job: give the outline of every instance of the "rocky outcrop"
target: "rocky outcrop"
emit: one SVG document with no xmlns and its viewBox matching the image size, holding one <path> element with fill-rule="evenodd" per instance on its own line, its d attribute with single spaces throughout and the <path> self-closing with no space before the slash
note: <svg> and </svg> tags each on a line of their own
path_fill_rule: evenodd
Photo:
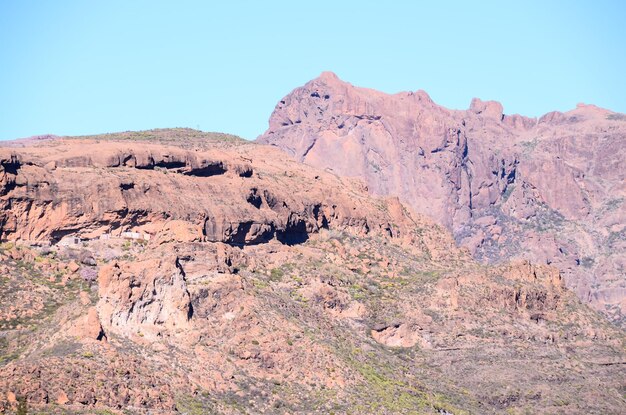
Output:
<svg viewBox="0 0 626 415">
<path fill-rule="evenodd" d="M 102 268 L 98 277 L 100 300 L 98 304 L 99 313 L 107 327 L 114 327 L 116 331 L 130 335 L 139 333 L 152 337 L 160 335 L 162 331 L 168 330 L 173 332 L 188 327 L 187 323 L 193 314 L 190 296 L 187 287 L 184 273 L 177 258 L 163 258 L 120 264 L 115 262 Z"/>
<path fill-rule="evenodd" d="M 0 239 L 5 240 L 20 240 L 58 242 L 67 235 L 88 239 L 130 231 L 153 233 L 168 228 L 180 234 L 183 226 L 191 239 L 225 243 L 240 246 L 277 240 L 285 244 L 302 243 L 310 234 L 323 229 L 349 229 L 358 234 L 386 234 L 396 237 L 409 237 L 407 225 L 413 226 L 416 218 L 400 210 L 400 217 L 391 217 L 393 199 L 374 207 L 365 202 L 364 195 L 348 189 L 341 180 L 328 173 L 312 173 L 292 162 L 287 163 L 293 171 L 285 170 L 280 152 L 252 144 L 233 146 L 227 150 L 198 151 L 148 144 L 135 148 L 129 144 L 66 141 L 56 140 L 54 146 L 27 147 L 20 149 L 1 149 L 0 204 L 4 207 L 0 216 Z M 186 224 L 172 227 L 175 222 Z"/>
<path fill-rule="evenodd" d="M 421 327 L 414 324 L 400 323 L 396 323 L 391 325 L 374 328 L 371 332 L 372 337 L 378 342 L 390 347 L 402 347 L 409 348 L 418 344 L 423 348 L 428 348 L 429 344 L 420 335 Z"/>
<path fill-rule="evenodd" d="M 458 243 L 468 248 L 475 257 L 486 262 L 496 262 L 506 258 L 523 258 L 559 266 L 567 283 L 584 301 L 589 301 L 615 321 L 621 321 L 624 310 L 620 294 L 626 285 L 620 258 L 624 256 L 624 226 L 625 172 L 619 165 L 626 155 L 626 126 L 621 115 L 583 103 L 568 113 L 551 113 L 537 119 L 505 114 L 501 103 L 474 98 L 468 110 L 449 110 L 434 103 L 424 91 L 389 94 L 352 86 L 329 72 L 294 90 L 278 103 L 270 118 L 268 129 L 257 141 L 277 147 L 304 163 L 331 171 L 339 175 L 364 178 L 370 192 L 376 195 L 396 195 L 418 212 L 430 216 L 453 232 Z"/>
<path fill-rule="evenodd" d="M 97 309 L 94 307 L 90 307 L 85 315 L 82 316 L 68 329 L 68 333 L 73 336 L 83 339 L 102 341 L 106 341 L 107 338 L 101 323 Z"/>
</svg>

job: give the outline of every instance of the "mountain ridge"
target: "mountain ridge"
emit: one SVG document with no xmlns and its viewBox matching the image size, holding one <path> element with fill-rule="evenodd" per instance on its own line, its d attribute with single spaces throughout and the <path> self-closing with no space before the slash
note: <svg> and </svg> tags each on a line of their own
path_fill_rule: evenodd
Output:
<svg viewBox="0 0 626 415">
<path fill-rule="evenodd" d="M 624 334 L 576 298 L 565 286 L 556 267 L 520 261 L 490 266 L 475 263 L 444 228 L 392 197 L 372 198 L 362 182 L 296 162 L 277 149 L 240 140 L 208 139 L 201 132 L 157 131 L 35 141 L 19 147 L 0 147 L 0 239 L 0 294 L 9 301 L 0 302 L 0 411 L 12 412 L 23 399 L 36 412 L 84 414 L 96 412 L 169 414 L 174 413 L 407 413 L 458 414 L 531 410 L 552 413 L 620 412 L 625 405 L 619 391 L 623 386 Z M 197 136 L 178 141 L 178 134 Z"/>
<path fill-rule="evenodd" d="M 353 84 L 340 78 L 335 72 L 328 70 L 320 73 L 320 75 L 304 84 L 314 83 L 319 81 L 328 84 L 342 84 L 351 87 L 379 94 L 392 96 L 401 95 L 419 95 L 431 102 L 439 107 L 444 108 L 452 112 L 461 112 L 474 109 L 474 105 L 480 105 L 489 104 L 499 113 L 505 116 L 512 117 L 521 117 L 528 120 L 534 120 L 538 121 L 551 114 L 567 114 L 576 112 L 581 109 L 587 109 L 608 115 L 613 114 L 622 115 L 626 115 L 617 111 L 602 107 L 592 103 L 579 102 L 572 108 L 565 110 L 551 110 L 536 116 L 530 116 L 518 113 L 505 113 L 504 106 L 500 101 L 493 99 L 484 99 L 478 96 L 472 97 L 467 108 L 448 108 L 441 104 L 437 104 L 426 90 L 422 89 L 412 90 L 402 90 L 394 92 L 388 92 Z M 501 111 L 496 110 L 501 106 Z"/>
<path fill-rule="evenodd" d="M 327 73 L 294 90 L 279 102 L 271 116 L 268 130 L 256 141 L 278 147 L 300 161 L 317 167 L 331 169 L 340 175 L 363 177 L 373 195 L 397 195 L 420 213 L 429 215 L 452 231 L 460 244 L 467 247 L 480 259 L 492 261 L 502 257 L 523 257 L 540 262 L 556 262 L 565 274 L 567 283 L 584 299 L 619 323 L 624 314 L 626 286 L 621 259 L 610 252 L 624 253 L 623 219 L 624 171 L 619 167 L 626 148 L 626 116 L 593 105 L 581 104 L 566 113 L 555 111 L 536 118 L 504 114 L 500 102 L 473 99 L 468 110 L 450 110 L 437 104 L 423 91 L 388 94 L 370 89 L 355 87 L 332 74 Z M 580 269 L 583 258 L 592 259 L 598 270 Z M 563 228 L 547 232 L 544 227 Z"/>
</svg>

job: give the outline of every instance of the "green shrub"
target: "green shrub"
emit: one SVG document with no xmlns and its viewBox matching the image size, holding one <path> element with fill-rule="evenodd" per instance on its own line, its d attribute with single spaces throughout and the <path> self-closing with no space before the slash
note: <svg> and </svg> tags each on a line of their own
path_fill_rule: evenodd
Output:
<svg viewBox="0 0 626 415">
<path fill-rule="evenodd" d="M 19 415 L 27 415 L 28 413 L 28 407 L 26 397 L 18 397 L 17 400 L 18 404 L 17 406 L 17 410 L 16 414 Z"/>
</svg>

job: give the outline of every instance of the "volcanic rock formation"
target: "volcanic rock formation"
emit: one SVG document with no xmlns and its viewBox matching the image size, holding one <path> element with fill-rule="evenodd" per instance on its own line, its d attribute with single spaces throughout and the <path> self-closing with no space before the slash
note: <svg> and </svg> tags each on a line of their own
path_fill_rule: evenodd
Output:
<svg viewBox="0 0 626 415">
<path fill-rule="evenodd" d="M 356 176 L 364 179 L 370 192 L 375 195 L 396 195 L 416 211 L 431 217 L 451 230 L 459 244 L 468 248 L 477 259 L 493 263 L 516 257 L 557 266 L 563 273 L 566 283 L 583 299 L 618 323 L 623 323 L 626 310 L 626 211 L 624 203 L 626 192 L 626 115 L 583 104 L 566 113 L 552 112 L 537 119 L 505 114 L 501 103 L 474 99 L 468 110 L 450 110 L 434 103 L 424 91 L 389 94 L 353 86 L 326 71 L 320 77 L 293 91 L 278 103 L 269 121 L 269 128 L 257 141 L 277 146 L 301 162 L 344 176 Z"/>
<path fill-rule="evenodd" d="M 392 197 L 372 197 L 361 182 L 296 162 L 277 149 L 225 136 L 182 130 L 159 130 L 77 138 L 47 138 L 0 148 L 0 380 L 0 413 L 16 412 L 18 399 L 36 413 L 238 414 L 243 413 L 463 414 L 468 413 L 623 413 L 626 408 L 623 396 L 625 374 L 624 333 L 568 291 L 557 267 L 520 261 L 488 267 L 473 261 L 446 229 Z"/>
</svg>

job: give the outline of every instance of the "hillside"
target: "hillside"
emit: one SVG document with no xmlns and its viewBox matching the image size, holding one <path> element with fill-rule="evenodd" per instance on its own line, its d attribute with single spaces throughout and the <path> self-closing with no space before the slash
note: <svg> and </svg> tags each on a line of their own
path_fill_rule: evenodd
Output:
<svg viewBox="0 0 626 415">
<path fill-rule="evenodd" d="M 0 411 L 15 412 L 18 400 L 25 400 L 31 412 L 58 413 L 222 414 L 294 413 L 345 414 L 625 413 L 625 334 L 566 288 L 566 273 L 551 265 L 520 260 L 483 264 L 456 246 L 453 234 L 402 198 L 383 195 L 368 182 L 301 163 L 277 148 L 190 130 L 155 130 L 86 137 L 49 137 L 0 148 L 0 298 Z"/>
</svg>

